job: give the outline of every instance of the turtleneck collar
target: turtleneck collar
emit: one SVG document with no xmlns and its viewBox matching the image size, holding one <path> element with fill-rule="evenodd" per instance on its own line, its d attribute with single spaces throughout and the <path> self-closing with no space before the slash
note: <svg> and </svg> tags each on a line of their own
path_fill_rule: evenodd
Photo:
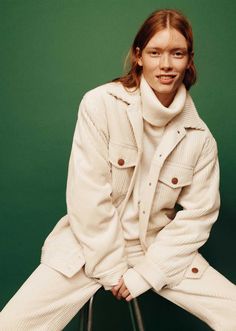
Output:
<svg viewBox="0 0 236 331">
<path fill-rule="evenodd" d="M 147 82 L 143 75 L 141 75 L 140 89 L 142 104 L 142 110 L 143 118 L 152 125 L 160 127 L 164 126 L 178 114 L 183 110 L 185 104 L 186 98 L 187 93 L 184 84 L 181 84 L 172 102 L 169 107 L 165 107 L 159 100 L 150 86 Z"/>
</svg>

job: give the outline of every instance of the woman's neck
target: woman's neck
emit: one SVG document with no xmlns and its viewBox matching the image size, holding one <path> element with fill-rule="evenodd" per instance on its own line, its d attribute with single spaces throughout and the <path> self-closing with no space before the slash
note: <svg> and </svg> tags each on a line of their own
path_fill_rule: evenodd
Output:
<svg viewBox="0 0 236 331">
<path fill-rule="evenodd" d="M 158 93 L 158 92 L 153 89 L 152 89 L 154 93 L 163 106 L 168 107 L 169 107 L 172 102 L 173 101 L 177 91 L 172 92 L 174 93 L 168 94 Z"/>
</svg>

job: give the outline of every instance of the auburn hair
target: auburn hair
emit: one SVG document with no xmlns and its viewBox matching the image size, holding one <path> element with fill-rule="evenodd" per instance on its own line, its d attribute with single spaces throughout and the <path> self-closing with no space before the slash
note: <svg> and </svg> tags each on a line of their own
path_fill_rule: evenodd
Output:
<svg viewBox="0 0 236 331">
<path fill-rule="evenodd" d="M 189 68 L 186 70 L 183 82 L 187 90 L 196 82 L 196 69 L 193 60 L 193 34 L 191 25 L 186 17 L 179 11 L 171 9 L 164 9 L 155 11 L 146 19 L 140 28 L 135 37 L 132 45 L 126 57 L 125 64 L 125 69 L 127 66 L 129 67 L 128 72 L 124 76 L 116 78 L 111 81 L 116 82 L 121 82 L 125 88 L 138 88 L 140 84 L 140 80 L 142 71 L 142 67 L 138 65 L 138 60 L 137 47 L 141 55 L 143 50 L 151 38 L 158 32 L 166 28 L 171 28 L 175 29 L 183 35 L 186 39 L 190 64 Z"/>
</svg>

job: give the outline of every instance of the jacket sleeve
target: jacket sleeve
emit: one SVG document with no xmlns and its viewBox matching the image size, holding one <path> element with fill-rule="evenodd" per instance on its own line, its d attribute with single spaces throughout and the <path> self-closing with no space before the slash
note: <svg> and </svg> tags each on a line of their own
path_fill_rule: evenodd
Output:
<svg viewBox="0 0 236 331">
<path fill-rule="evenodd" d="M 85 271 L 86 275 L 92 278 L 96 278 L 106 289 L 116 284 L 127 269 L 127 264 L 125 255 L 123 234 L 117 212 L 111 201 L 111 178 L 110 167 L 108 161 L 108 132 L 104 109 L 101 106 L 97 107 L 94 98 L 85 94 L 79 108 L 78 117 L 72 143 L 72 148 L 69 162 L 66 195 L 67 207 L 67 211 L 72 230 L 82 247 L 85 260 Z"/>
<path fill-rule="evenodd" d="M 214 139 L 211 135 L 205 143 L 204 147 L 195 167 L 191 185 L 185 187 L 181 192 L 177 202 L 183 209 L 177 212 L 175 218 L 159 232 L 154 241 L 148 248 L 144 258 L 127 273 L 127 285 L 132 293 L 137 292 L 138 285 L 130 279 L 136 279 L 136 273 L 139 273 L 157 292 L 165 286 L 175 286 L 182 280 L 185 270 L 191 263 L 198 249 L 207 241 L 213 224 L 216 220 L 218 216 L 220 204 L 219 185 L 219 166 L 217 154 L 217 146 Z M 142 292 L 139 286 L 139 293 Z M 143 292 L 145 288 L 143 284 Z M 126 278 L 126 273 L 123 278 Z"/>
</svg>

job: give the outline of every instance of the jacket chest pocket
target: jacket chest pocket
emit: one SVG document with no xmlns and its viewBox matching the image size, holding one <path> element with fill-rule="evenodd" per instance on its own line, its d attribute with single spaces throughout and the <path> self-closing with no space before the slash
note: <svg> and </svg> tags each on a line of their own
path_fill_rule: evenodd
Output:
<svg viewBox="0 0 236 331">
<path fill-rule="evenodd" d="M 120 145 L 115 143 L 109 142 L 109 160 L 111 167 L 112 189 L 112 199 L 114 204 L 116 202 L 126 195 L 134 169 L 137 164 L 137 159 L 138 153 L 136 148 L 131 146 L 124 145 Z"/>
<path fill-rule="evenodd" d="M 193 168 L 183 165 L 170 162 L 167 162 L 163 167 L 160 173 L 157 186 L 157 190 L 159 197 L 162 196 L 166 203 L 168 201 L 168 207 L 173 207 L 176 202 L 179 195 L 182 189 L 192 183 L 193 173 Z"/>
</svg>

